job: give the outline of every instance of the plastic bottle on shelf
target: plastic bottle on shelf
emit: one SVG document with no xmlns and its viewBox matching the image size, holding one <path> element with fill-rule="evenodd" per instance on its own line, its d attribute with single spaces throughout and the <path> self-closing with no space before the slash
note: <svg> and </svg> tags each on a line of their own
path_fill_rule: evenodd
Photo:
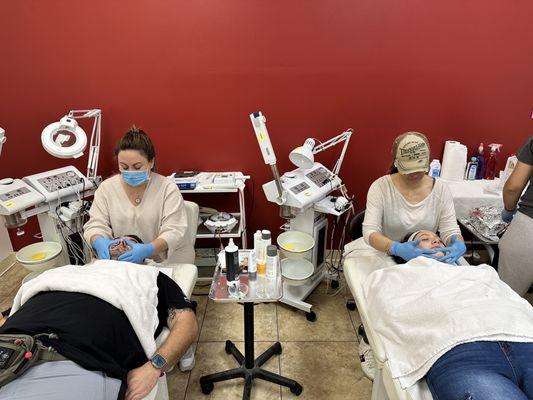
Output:
<svg viewBox="0 0 533 400">
<path fill-rule="evenodd" d="M 489 157 L 487 161 L 485 177 L 485 179 L 490 180 L 494 180 L 496 173 L 496 169 L 497 159 L 496 157 L 497 153 L 501 151 L 502 145 L 503 144 L 490 144 L 489 146 L 491 150 Z"/>
<path fill-rule="evenodd" d="M 481 142 L 478 148 L 478 151 L 475 156 L 477 161 L 476 174 L 475 178 L 476 180 L 480 180 L 484 178 L 485 172 L 485 165 L 484 150 L 484 146 Z"/>
<path fill-rule="evenodd" d="M 475 180 L 477 169 L 477 158 L 474 156 L 468 164 L 466 170 L 464 179 L 467 180 Z"/>
<path fill-rule="evenodd" d="M 261 244 L 260 259 L 257 260 L 257 274 L 262 275 L 266 274 L 266 252 L 267 248 L 271 243 L 271 234 L 269 230 L 262 230 L 261 233 Z"/>
<path fill-rule="evenodd" d="M 261 231 L 257 230 L 253 235 L 254 245 L 254 251 L 250 254 L 248 264 L 249 279 L 254 280 L 257 278 L 257 264 L 261 259 L 261 250 L 262 246 L 261 235 Z"/>
<path fill-rule="evenodd" d="M 267 248 L 266 271 L 266 276 L 271 279 L 276 278 L 278 273 L 278 267 L 279 261 L 278 250 L 277 246 L 273 245 L 269 245 Z"/>
<path fill-rule="evenodd" d="M 232 282 L 239 281 L 239 272 L 240 267 L 239 266 L 239 262 L 238 247 L 234 244 L 233 239 L 230 239 L 228 245 L 224 248 L 225 255 L 226 271 L 226 275 L 228 286 Z"/>
<path fill-rule="evenodd" d="M 429 176 L 434 177 L 438 177 L 440 176 L 441 166 L 440 161 L 437 159 L 435 159 L 430 163 Z"/>
</svg>

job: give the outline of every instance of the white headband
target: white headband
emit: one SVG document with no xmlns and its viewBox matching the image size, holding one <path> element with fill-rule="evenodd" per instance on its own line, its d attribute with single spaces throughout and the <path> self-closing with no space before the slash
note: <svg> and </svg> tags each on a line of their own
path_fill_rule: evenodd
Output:
<svg viewBox="0 0 533 400">
<path fill-rule="evenodd" d="M 408 240 L 409 241 L 414 241 L 415 237 L 422 231 L 420 230 L 418 231 L 417 231 L 411 234 Z"/>
</svg>

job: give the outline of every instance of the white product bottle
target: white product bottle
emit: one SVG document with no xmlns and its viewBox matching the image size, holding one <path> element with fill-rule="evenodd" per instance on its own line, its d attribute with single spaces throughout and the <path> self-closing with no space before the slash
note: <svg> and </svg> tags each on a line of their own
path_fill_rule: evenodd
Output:
<svg viewBox="0 0 533 400">
<path fill-rule="evenodd" d="M 434 177 L 438 177 L 440 176 L 441 166 L 440 161 L 437 159 L 435 159 L 430 163 L 429 176 Z"/>
<path fill-rule="evenodd" d="M 271 243 L 271 234 L 269 230 L 262 230 L 261 235 L 261 248 L 260 255 L 258 259 L 256 259 L 257 267 L 257 275 L 264 275 L 266 272 L 266 252 L 267 248 Z"/>
<path fill-rule="evenodd" d="M 273 245 L 269 245 L 267 248 L 266 267 L 266 275 L 268 279 L 276 278 L 278 273 L 278 262 L 279 264 L 278 250 L 277 246 Z"/>
<path fill-rule="evenodd" d="M 258 262 L 261 260 L 262 242 L 262 238 L 261 240 L 262 235 L 260 230 L 258 230 L 254 233 L 253 237 L 254 243 L 254 249 L 255 261 Z"/>
<path fill-rule="evenodd" d="M 253 251 L 249 253 L 248 262 L 248 273 L 249 281 L 255 281 L 257 278 L 257 264 L 255 258 L 255 252 Z"/>
</svg>

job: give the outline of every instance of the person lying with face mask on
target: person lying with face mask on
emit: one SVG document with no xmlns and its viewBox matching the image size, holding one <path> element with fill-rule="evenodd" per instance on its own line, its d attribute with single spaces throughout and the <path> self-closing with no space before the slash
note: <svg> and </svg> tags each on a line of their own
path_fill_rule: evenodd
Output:
<svg viewBox="0 0 533 400">
<path fill-rule="evenodd" d="M 424 377 L 434 398 L 439 400 L 472 399 L 497 400 L 522 400 L 533 399 L 533 307 L 500 279 L 494 268 L 488 265 L 451 265 L 437 260 L 439 254 L 421 255 L 407 262 L 379 269 L 369 274 L 363 285 L 364 297 L 368 306 L 368 314 L 372 329 L 383 344 L 393 380 L 398 379 L 404 390 Z M 444 249 L 444 244 L 434 232 L 421 231 L 411 234 L 408 239 L 418 242 L 417 249 Z"/>
<path fill-rule="evenodd" d="M 412 242 L 417 249 L 421 250 L 420 255 L 439 260 L 444 260 L 446 255 L 445 250 L 446 246 L 439 236 L 435 233 L 428 230 L 422 230 L 407 234 L 402 242 Z M 393 256 L 394 261 L 398 264 L 404 264 L 405 260 L 397 256 Z M 425 253 L 424 251 L 428 250 L 431 252 Z M 438 251 L 439 249 L 443 249 L 442 251 Z"/>
<path fill-rule="evenodd" d="M 142 240 L 135 235 L 127 235 L 122 237 L 114 239 L 109 246 L 109 254 L 111 260 L 126 261 L 130 261 L 126 259 L 127 257 L 125 254 L 131 250 L 135 244 L 143 243 Z M 139 262 L 143 263 L 144 259 Z"/>
</svg>

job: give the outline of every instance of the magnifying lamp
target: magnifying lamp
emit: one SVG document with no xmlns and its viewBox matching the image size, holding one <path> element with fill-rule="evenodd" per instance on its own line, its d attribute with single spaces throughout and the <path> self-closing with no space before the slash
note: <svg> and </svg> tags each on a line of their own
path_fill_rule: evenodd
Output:
<svg viewBox="0 0 533 400">
<path fill-rule="evenodd" d="M 47 152 L 55 157 L 62 158 L 78 158 L 82 156 L 87 144 L 87 136 L 84 130 L 78 124 L 77 119 L 94 118 L 94 122 L 90 142 L 89 156 L 87 170 L 87 178 L 91 180 L 95 180 L 97 173 L 100 141 L 101 121 L 101 109 L 92 109 L 90 110 L 72 110 L 58 121 L 50 124 L 42 130 L 41 139 L 43 147 Z"/>
<path fill-rule="evenodd" d="M 59 158 L 77 158 L 82 156 L 87 144 L 87 137 L 85 131 L 80 127 L 75 119 L 65 115 L 59 122 L 50 123 L 42 132 L 41 137 L 43 148 L 50 154 Z"/>
</svg>

